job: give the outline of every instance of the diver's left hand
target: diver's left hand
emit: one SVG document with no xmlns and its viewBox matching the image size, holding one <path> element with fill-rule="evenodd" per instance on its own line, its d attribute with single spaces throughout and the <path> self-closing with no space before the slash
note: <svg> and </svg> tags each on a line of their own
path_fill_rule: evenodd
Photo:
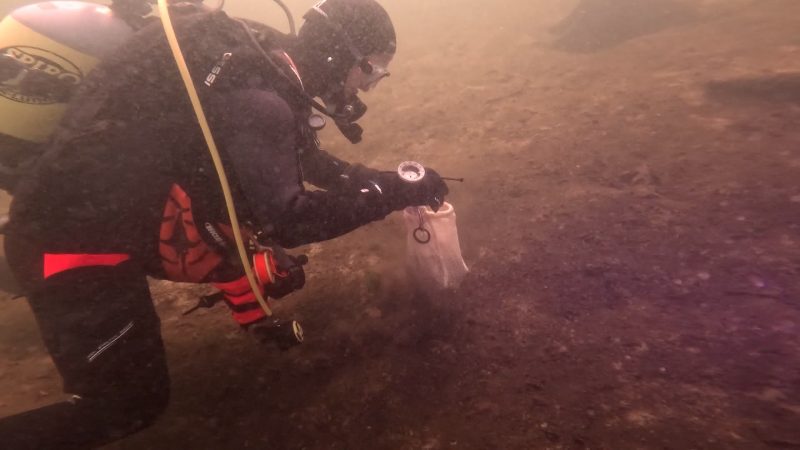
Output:
<svg viewBox="0 0 800 450">
<path fill-rule="evenodd" d="M 387 202 L 393 210 L 400 210 L 410 206 L 429 206 L 436 212 L 443 204 L 446 196 L 449 192 L 447 185 L 438 173 L 433 169 L 426 168 L 424 177 L 419 181 L 411 183 L 403 181 L 396 173 L 384 173 L 380 185 L 384 190 L 383 194 L 386 198 Z"/>
<path fill-rule="evenodd" d="M 444 204 L 445 196 L 449 193 L 449 189 L 446 183 L 434 169 L 426 168 L 425 171 L 425 175 L 421 181 L 423 185 L 421 188 L 427 197 L 427 201 L 426 204 L 436 211 Z"/>
</svg>

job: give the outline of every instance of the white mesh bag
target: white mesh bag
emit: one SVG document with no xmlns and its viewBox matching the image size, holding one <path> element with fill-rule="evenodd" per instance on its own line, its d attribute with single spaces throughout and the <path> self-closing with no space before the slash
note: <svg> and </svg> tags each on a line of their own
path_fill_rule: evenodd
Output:
<svg viewBox="0 0 800 450">
<path fill-rule="evenodd" d="M 404 216 L 407 232 L 407 263 L 409 272 L 419 286 L 426 289 L 452 289 L 457 288 L 469 270 L 462 257 L 458 236 L 455 211 L 452 205 L 445 202 L 437 213 L 428 207 L 409 207 L 404 210 Z"/>
</svg>

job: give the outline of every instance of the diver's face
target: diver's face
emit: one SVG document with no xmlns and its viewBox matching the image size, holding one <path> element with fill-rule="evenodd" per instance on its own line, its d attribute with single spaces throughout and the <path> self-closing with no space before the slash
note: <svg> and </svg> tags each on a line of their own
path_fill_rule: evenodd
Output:
<svg viewBox="0 0 800 450">
<path fill-rule="evenodd" d="M 382 79 L 389 76 L 388 67 L 394 55 L 389 53 L 379 53 L 366 56 L 372 69 L 372 73 L 367 73 L 358 65 L 354 66 L 349 72 L 344 84 L 344 93 L 347 98 L 354 96 L 360 91 L 367 92 L 374 88 Z"/>
</svg>

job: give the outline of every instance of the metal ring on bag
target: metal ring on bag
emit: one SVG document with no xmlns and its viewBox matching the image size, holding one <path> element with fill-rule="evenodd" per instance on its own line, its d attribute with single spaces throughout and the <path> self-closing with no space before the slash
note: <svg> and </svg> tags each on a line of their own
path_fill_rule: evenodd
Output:
<svg viewBox="0 0 800 450">
<path fill-rule="evenodd" d="M 425 244 L 429 243 L 431 239 L 431 235 L 429 231 L 422 227 L 414 229 L 413 236 L 416 241 L 421 244 Z"/>
</svg>

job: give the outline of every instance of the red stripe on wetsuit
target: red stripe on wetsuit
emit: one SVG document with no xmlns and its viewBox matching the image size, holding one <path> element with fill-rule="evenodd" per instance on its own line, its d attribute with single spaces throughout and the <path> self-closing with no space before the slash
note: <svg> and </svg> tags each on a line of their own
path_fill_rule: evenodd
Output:
<svg viewBox="0 0 800 450">
<path fill-rule="evenodd" d="M 126 254 L 60 254 L 44 253 L 43 276 L 46 279 L 56 274 L 77 268 L 96 266 L 114 266 L 131 259 L 130 255 Z"/>
<path fill-rule="evenodd" d="M 258 302 L 250 286 L 246 276 L 232 281 L 212 284 L 223 292 L 226 302 L 231 309 L 233 318 L 241 325 L 248 325 L 267 316 Z M 62 272 L 78 268 L 97 266 L 115 266 L 132 258 L 127 254 L 59 254 L 45 253 L 43 274 L 45 279 Z M 263 286 L 261 290 L 263 295 Z"/>
</svg>

